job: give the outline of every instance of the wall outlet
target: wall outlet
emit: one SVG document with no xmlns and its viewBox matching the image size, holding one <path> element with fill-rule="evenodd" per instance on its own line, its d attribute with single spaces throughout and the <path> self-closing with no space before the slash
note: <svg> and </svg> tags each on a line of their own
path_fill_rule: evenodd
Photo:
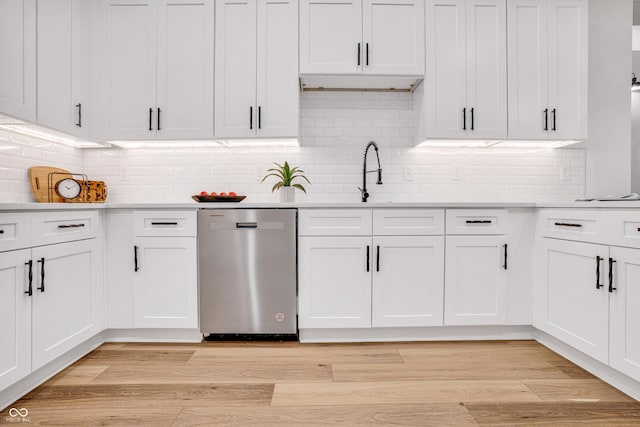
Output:
<svg viewBox="0 0 640 427">
<path fill-rule="evenodd" d="M 567 166 L 562 166 L 560 169 L 560 180 L 564 182 L 571 181 L 571 168 Z"/>
<path fill-rule="evenodd" d="M 409 166 L 405 166 L 403 169 L 403 178 L 405 182 L 409 182 L 413 181 L 414 171 L 413 172 L 413 167 Z"/>
<path fill-rule="evenodd" d="M 119 166 L 119 176 L 120 182 L 128 182 L 129 180 L 129 170 L 128 166 Z"/>
</svg>

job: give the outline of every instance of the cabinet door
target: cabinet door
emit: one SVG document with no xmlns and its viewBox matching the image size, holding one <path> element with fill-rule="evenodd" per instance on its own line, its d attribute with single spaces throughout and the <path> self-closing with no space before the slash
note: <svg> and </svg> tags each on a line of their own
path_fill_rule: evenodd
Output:
<svg viewBox="0 0 640 427">
<path fill-rule="evenodd" d="M 363 60 L 364 47 L 362 43 L 362 0 L 300 0 L 300 74 L 362 74 Z"/>
<path fill-rule="evenodd" d="M 539 272 L 536 297 L 534 302 L 535 312 L 534 326 L 604 363 L 608 363 L 609 294 L 606 283 L 607 267 L 606 263 L 609 253 L 608 246 L 544 238 L 540 241 Z"/>
<path fill-rule="evenodd" d="M 470 122 L 465 118 L 468 114 L 466 103 L 466 0 L 428 0 L 426 4 L 426 55 L 428 59 L 425 73 L 424 88 L 425 94 L 424 98 L 425 130 L 427 137 L 436 138 L 466 138 L 466 129 L 470 126 Z"/>
<path fill-rule="evenodd" d="M 2 67 L 0 67 L 0 113 L 4 113 L 31 121 L 36 121 L 36 0 L 0 0 L 0 58 L 2 58 Z"/>
<path fill-rule="evenodd" d="M 216 2 L 215 77 L 215 98 L 216 102 L 215 117 L 215 135 L 219 138 L 239 138 L 255 136 L 256 132 L 258 112 L 256 105 L 256 16 L 257 10 L 255 0 L 222 0 Z"/>
<path fill-rule="evenodd" d="M 508 5 L 508 109 L 508 130 L 509 138 L 516 139 L 546 139 L 548 135 L 549 121 L 547 65 L 547 32 L 548 0 L 509 0 Z"/>
<path fill-rule="evenodd" d="M 37 64 L 38 71 L 37 78 L 38 85 L 37 96 L 37 123 L 74 135 L 88 137 L 89 49 L 90 2 L 79 0 L 42 0 L 38 2 L 37 21 L 37 41 L 38 45 Z"/>
<path fill-rule="evenodd" d="M 140 328 L 198 328 L 197 285 L 197 266 L 196 239 L 192 237 L 149 237 L 147 238 L 137 238 L 137 271 L 134 279 L 135 311 L 135 327 Z"/>
<path fill-rule="evenodd" d="M 422 76 L 424 72 L 424 56 L 425 52 L 424 43 L 424 0 L 363 0 L 363 39 L 364 47 L 363 58 L 365 74 L 378 75 L 411 75 Z"/>
<path fill-rule="evenodd" d="M 467 136 L 474 138 L 507 138 L 507 78 L 506 51 L 507 47 L 506 36 L 506 0 L 468 0 L 466 14 L 467 31 L 466 35 L 467 55 L 467 104 L 468 112 L 467 119 L 468 131 Z"/>
<path fill-rule="evenodd" d="M 610 327 L 610 365 L 620 371 L 636 380 L 640 380 L 640 250 L 617 247 L 612 247 L 610 256 L 615 262 L 613 266 L 610 305 L 611 320 Z"/>
<path fill-rule="evenodd" d="M 366 328 L 371 326 L 371 265 L 372 258 L 371 237 L 299 237 L 298 267 L 299 271 L 299 328 Z"/>
<path fill-rule="evenodd" d="M 502 236 L 447 236 L 446 247 L 445 321 L 445 325 L 497 325 L 506 323 L 507 305 L 507 270 L 505 266 L 505 250 L 506 238 Z"/>
<path fill-rule="evenodd" d="M 588 59 L 588 37 L 587 0 L 549 0 L 549 33 L 548 44 L 549 48 L 548 65 L 550 124 L 550 139 L 586 139 L 587 135 Z"/>
<path fill-rule="evenodd" d="M 443 325 L 444 254 L 444 236 L 386 236 L 384 237 L 374 237 L 372 259 L 373 280 L 372 293 L 372 327 L 427 326 Z"/>
<path fill-rule="evenodd" d="M 158 3 L 157 111 L 157 137 L 164 139 L 213 138 L 214 68 L 214 0 L 163 0 Z"/>
<path fill-rule="evenodd" d="M 31 259 L 31 250 L 23 250 L 0 253 L 0 319 L 0 342 L 2 342 L 2 351 L 0 351 L 0 390 L 3 390 L 27 375 L 31 372 L 31 297 L 24 292 L 28 290 L 28 265 L 24 265 Z"/>
<path fill-rule="evenodd" d="M 257 23 L 257 136 L 264 137 L 298 137 L 299 88 L 298 73 L 298 10 L 297 1 L 291 0 L 262 0 L 258 2 Z"/>
<path fill-rule="evenodd" d="M 102 303 L 103 299 L 100 285 L 102 274 L 102 256 L 96 239 L 33 248 L 34 278 L 32 317 L 33 352 L 32 356 L 33 370 L 37 369 L 80 344 L 102 330 Z"/>
<path fill-rule="evenodd" d="M 98 96 L 96 120 L 98 125 L 97 136 L 103 139 L 155 139 L 157 119 L 156 102 L 156 34 L 157 8 L 156 3 L 148 0 L 103 0 L 99 5 L 98 13 L 99 27 L 95 33 L 99 44 L 99 56 L 96 69 L 97 81 L 96 89 Z"/>
</svg>

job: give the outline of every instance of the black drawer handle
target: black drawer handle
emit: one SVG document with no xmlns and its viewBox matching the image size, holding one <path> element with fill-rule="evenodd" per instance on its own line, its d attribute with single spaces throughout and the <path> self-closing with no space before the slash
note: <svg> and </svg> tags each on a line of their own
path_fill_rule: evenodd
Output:
<svg viewBox="0 0 640 427">
<path fill-rule="evenodd" d="M 81 128 L 82 126 L 82 107 L 81 103 L 76 104 L 76 106 L 78 110 L 78 121 L 76 124 L 76 126 Z"/>
<path fill-rule="evenodd" d="M 139 271 L 138 260 L 138 246 L 134 246 L 134 272 L 135 272 Z"/>
<path fill-rule="evenodd" d="M 161 109 L 159 108 L 157 108 L 157 130 L 160 131 L 161 129 Z"/>
<path fill-rule="evenodd" d="M 151 222 L 151 225 L 154 226 L 158 225 L 163 226 L 172 226 L 170 225 L 177 226 L 178 224 L 178 222 Z"/>
<path fill-rule="evenodd" d="M 473 130 L 475 129 L 474 122 L 475 118 L 474 117 L 474 108 L 472 107 L 470 111 L 471 111 L 471 130 Z"/>
<path fill-rule="evenodd" d="M 504 250 L 504 261 L 503 268 L 504 270 L 508 270 L 508 244 L 504 244 L 503 246 Z"/>
<path fill-rule="evenodd" d="M 548 131 L 548 109 L 545 109 L 543 112 L 543 113 L 545 117 L 544 126 L 543 130 L 546 131 Z"/>
<path fill-rule="evenodd" d="M 596 256 L 596 289 L 600 289 L 604 285 L 600 284 L 600 264 L 603 259 L 602 257 L 598 256 Z"/>
<path fill-rule="evenodd" d="M 376 271 L 379 272 L 380 270 L 380 246 L 377 246 L 376 259 Z"/>
<path fill-rule="evenodd" d="M 615 290 L 617 290 L 617 288 L 613 286 L 613 264 L 617 262 L 616 261 L 610 257 L 609 260 L 609 293 L 611 293 Z"/>
<path fill-rule="evenodd" d="M 552 127 L 552 131 L 557 131 L 556 124 L 556 110 L 555 107 L 552 111 L 552 119 L 553 123 Z"/>
<path fill-rule="evenodd" d="M 370 247 L 371 246 L 367 245 L 366 254 L 366 271 L 369 272 L 370 270 Z"/>
<path fill-rule="evenodd" d="M 467 125 L 466 124 L 466 107 L 462 109 L 463 119 L 463 125 L 462 129 L 465 130 L 466 130 Z"/>
<path fill-rule="evenodd" d="M 151 131 L 153 130 L 152 126 L 152 122 L 153 108 L 149 108 L 149 126 L 148 130 Z"/>
<path fill-rule="evenodd" d="M 44 257 L 37 261 L 37 262 L 42 264 L 41 267 L 41 286 L 36 289 L 40 290 L 42 294 L 43 293 L 45 292 L 45 259 Z"/>
<path fill-rule="evenodd" d="M 58 225 L 59 230 L 60 229 L 75 228 L 80 228 L 85 227 L 85 225 L 84 223 L 81 223 L 77 224 L 68 224 Z"/>
<path fill-rule="evenodd" d="M 241 229 L 256 229 L 258 228 L 258 224 L 255 222 L 240 222 L 236 223 L 236 228 Z"/>
<path fill-rule="evenodd" d="M 555 226 L 572 227 L 580 228 L 584 225 L 580 224 L 572 223 L 554 222 Z"/>
<path fill-rule="evenodd" d="M 32 286 L 33 282 L 33 262 L 34 261 L 30 260 L 24 264 L 29 266 L 28 275 L 28 290 L 23 293 L 27 294 L 29 296 L 33 296 L 33 290 Z"/>
<path fill-rule="evenodd" d="M 361 64 L 361 43 L 358 43 L 357 46 L 357 65 L 360 66 Z"/>
<path fill-rule="evenodd" d="M 491 224 L 492 222 L 492 220 L 466 220 L 465 222 L 468 224 Z"/>
<path fill-rule="evenodd" d="M 2 229 L 0 229 L 0 234 L 4 234 L 4 230 Z M 640 228 L 637 230 L 640 231 Z"/>
</svg>

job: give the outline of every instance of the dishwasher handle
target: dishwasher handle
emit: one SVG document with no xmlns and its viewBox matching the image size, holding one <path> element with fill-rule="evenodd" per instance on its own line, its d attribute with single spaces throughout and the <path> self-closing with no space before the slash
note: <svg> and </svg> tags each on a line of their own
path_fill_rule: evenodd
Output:
<svg viewBox="0 0 640 427">
<path fill-rule="evenodd" d="M 258 226 L 257 222 L 236 222 L 236 228 L 239 229 L 256 229 L 259 227 Z"/>
</svg>

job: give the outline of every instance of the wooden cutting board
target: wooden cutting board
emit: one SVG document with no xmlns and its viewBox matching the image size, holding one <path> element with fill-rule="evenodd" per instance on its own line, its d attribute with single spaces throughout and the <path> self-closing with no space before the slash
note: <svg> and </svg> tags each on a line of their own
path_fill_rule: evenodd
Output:
<svg viewBox="0 0 640 427">
<path fill-rule="evenodd" d="M 70 172 L 64 169 L 46 166 L 34 166 L 29 169 L 29 179 L 34 197 L 37 202 L 64 202 L 64 200 L 57 195 L 55 191 L 55 184 L 62 179 L 72 176 Z M 52 190 L 49 194 L 49 173 L 57 173 L 51 177 L 51 186 Z M 49 195 L 51 195 L 51 200 L 49 199 Z"/>
</svg>

